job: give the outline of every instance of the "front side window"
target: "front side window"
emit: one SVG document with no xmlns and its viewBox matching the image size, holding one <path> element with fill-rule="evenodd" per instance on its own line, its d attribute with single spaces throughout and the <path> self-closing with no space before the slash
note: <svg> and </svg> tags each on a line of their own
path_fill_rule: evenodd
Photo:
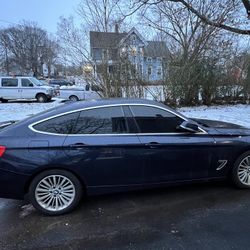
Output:
<svg viewBox="0 0 250 250">
<path fill-rule="evenodd" d="M 174 133 L 178 132 L 177 126 L 178 127 L 183 121 L 184 120 L 174 114 L 165 110 L 159 108 L 146 106 L 142 106 L 138 105 L 139 106 L 130 106 L 131 110 L 139 129 L 141 133 Z"/>
<path fill-rule="evenodd" d="M 56 117 L 43 122 L 37 124 L 32 127 L 38 131 L 56 134 L 71 134 L 74 126 L 75 126 L 77 119 L 79 115 L 79 112 L 75 112 L 75 113 L 68 114 Z"/>
<path fill-rule="evenodd" d="M 128 132 L 126 120 L 124 116 L 123 111 L 121 107 L 106 107 L 104 108 L 98 108 L 87 110 L 81 111 L 78 121 L 76 125 L 73 133 L 76 134 L 117 134 L 126 133 Z"/>
<path fill-rule="evenodd" d="M 17 87 L 18 85 L 18 79 L 10 78 L 2 78 L 2 87 Z"/>
<path fill-rule="evenodd" d="M 31 83 L 29 79 L 24 79 L 26 78 L 22 79 L 21 80 L 21 86 L 24 87 L 33 87 L 33 83 Z"/>
</svg>

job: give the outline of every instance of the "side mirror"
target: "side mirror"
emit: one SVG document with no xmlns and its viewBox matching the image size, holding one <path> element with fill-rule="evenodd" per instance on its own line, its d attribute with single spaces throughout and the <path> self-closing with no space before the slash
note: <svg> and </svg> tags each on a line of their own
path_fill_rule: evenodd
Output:
<svg viewBox="0 0 250 250">
<path fill-rule="evenodd" d="M 86 84 L 85 89 L 87 91 L 91 90 L 90 89 L 90 85 L 88 84 Z"/>
<path fill-rule="evenodd" d="M 191 132 L 195 133 L 200 132 L 198 125 L 190 122 L 188 121 L 184 121 L 180 124 L 180 128 L 181 128 L 190 132 Z"/>
<path fill-rule="evenodd" d="M 29 87 L 33 87 L 34 86 L 33 83 L 29 83 Z"/>
</svg>

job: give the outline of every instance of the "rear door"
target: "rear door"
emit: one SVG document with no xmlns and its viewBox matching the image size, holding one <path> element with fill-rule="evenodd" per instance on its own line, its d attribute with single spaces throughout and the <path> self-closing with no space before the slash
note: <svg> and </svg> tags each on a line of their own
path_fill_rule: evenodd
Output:
<svg viewBox="0 0 250 250">
<path fill-rule="evenodd" d="M 73 166 L 80 168 L 88 185 L 90 188 L 101 187 L 111 188 L 115 186 L 120 186 L 121 188 L 125 188 L 131 185 L 139 185 L 144 182 L 143 169 L 143 165 L 139 156 L 137 150 L 141 145 L 136 135 L 129 134 L 128 125 L 121 106 L 111 106 L 109 107 L 102 107 L 89 109 L 81 111 L 77 124 L 72 134 L 68 135 L 64 143 L 64 148 Z"/>
</svg>

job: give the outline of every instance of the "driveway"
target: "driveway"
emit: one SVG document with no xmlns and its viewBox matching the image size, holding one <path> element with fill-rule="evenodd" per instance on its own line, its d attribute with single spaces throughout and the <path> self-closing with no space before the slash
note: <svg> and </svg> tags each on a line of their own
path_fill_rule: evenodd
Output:
<svg viewBox="0 0 250 250">
<path fill-rule="evenodd" d="M 227 183 L 211 183 L 187 186 L 174 187 L 137 192 L 94 197 L 88 198 L 87 202 L 83 202 L 77 210 L 70 214 L 57 217 L 50 217 L 42 216 L 30 206 L 21 201 L 0 199 L 0 249 L 103 249 L 214 249 L 249 249 L 250 241 L 250 191 L 235 189 Z"/>
</svg>

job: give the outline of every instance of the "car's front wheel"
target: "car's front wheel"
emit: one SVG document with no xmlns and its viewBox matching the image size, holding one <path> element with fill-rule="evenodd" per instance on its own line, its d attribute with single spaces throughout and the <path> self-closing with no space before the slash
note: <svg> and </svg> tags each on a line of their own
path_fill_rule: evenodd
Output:
<svg viewBox="0 0 250 250">
<path fill-rule="evenodd" d="M 44 94 L 39 94 L 36 96 L 37 102 L 42 103 L 43 103 L 47 102 L 47 98 L 48 99 L 46 95 Z"/>
<path fill-rule="evenodd" d="M 73 102 L 78 101 L 79 101 L 79 98 L 77 96 L 73 95 L 69 97 L 70 102 L 71 101 L 75 101 Z"/>
<path fill-rule="evenodd" d="M 41 173 L 36 176 L 32 181 L 29 190 L 29 194 L 30 200 L 34 207 L 44 214 L 49 215 L 58 215 L 67 213 L 71 211 L 79 204 L 82 194 L 82 186 L 80 182 L 76 176 L 71 173 L 67 171 L 58 169 L 59 170 L 48 170 Z"/>
<path fill-rule="evenodd" d="M 250 188 L 250 151 L 248 151 L 240 156 L 236 161 L 232 170 L 232 179 L 235 185 L 240 188 Z"/>
</svg>

